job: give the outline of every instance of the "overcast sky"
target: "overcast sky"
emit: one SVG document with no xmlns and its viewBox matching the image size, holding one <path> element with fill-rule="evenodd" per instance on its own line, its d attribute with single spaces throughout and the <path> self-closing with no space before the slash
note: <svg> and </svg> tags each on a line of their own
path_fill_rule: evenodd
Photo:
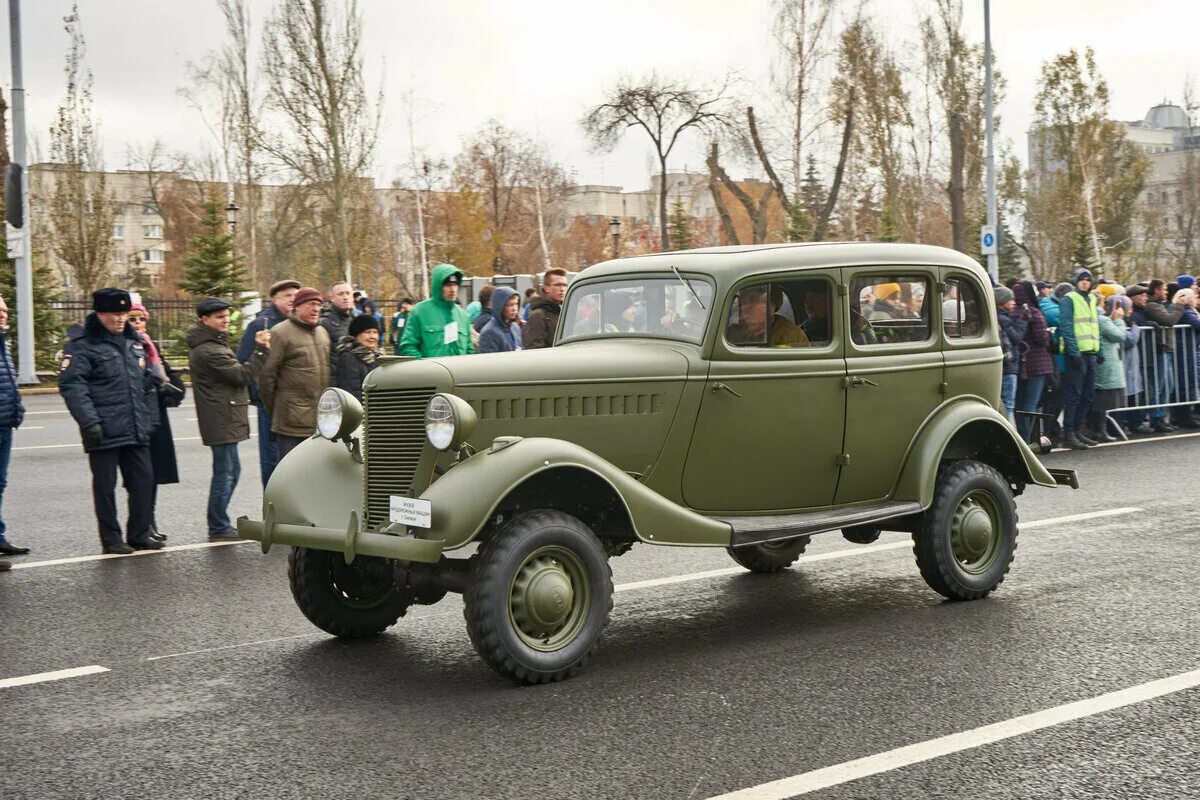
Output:
<svg viewBox="0 0 1200 800">
<path fill-rule="evenodd" d="M 404 97 L 411 89 L 419 100 L 416 143 L 436 156 L 453 156 L 461 140 L 492 117 L 536 136 L 583 183 L 611 183 L 634 189 L 646 187 L 653 150 L 634 134 L 613 153 L 601 156 L 590 154 L 577 121 L 621 72 L 637 75 L 650 71 L 713 81 L 735 69 L 747 87 L 767 87 L 772 50 L 769 0 L 364 0 L 367 82 L 385 91 L 385 119 L 375 175 L 383 183 L 396 176 L 409 151 Z M 1070 48 L 1092 46 L 1111 89 L 1113 117 L 1139 120 L 1151 106 L 1166 98 L 1179 102 L 1184 82 L 1200 69 L 1196 46 L 1200 9 L 1193 0 L 995 0 L 992 24 L 997 64 L 1009 80 L 1001 136 L 1013 139 L 1022 158 L 1041 61 Z M 222 20 L 213 0 L 79 0 L 107 168 L 126 167 L 127 145 L 161 138 L 171 150 L 197 152 L 215 145 L 196 114 L 176 93 L 186 80 L 186 62 L 200 60 L 223 41 Z M 70 0 L 23 0 L 24 67 L 29 135 L 48 151 L 48 130 L 63 90 L 62 64 L 67 42 L 61 18 L 70 12 Z M 871 5 L 897 54 L 916 51 L 915 23 L 924 0 L 875 0 Z M 699 143 L 687 142 L 671 159 L 671 168 L 701 168 Z M 983 40 L 982 0 L 967 0 L 967 34 Z M 0 74 L 10 92 L 8 36 L 0 41 Z M 271 0 L 250 0 L 257 29 L 272 5 Z"/>
</svg>

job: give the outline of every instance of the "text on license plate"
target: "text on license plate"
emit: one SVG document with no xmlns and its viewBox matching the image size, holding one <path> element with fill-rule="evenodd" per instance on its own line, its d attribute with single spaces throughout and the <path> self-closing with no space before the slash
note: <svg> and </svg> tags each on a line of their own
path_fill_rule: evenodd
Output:
<svg viewBox="0 0 1200 800">
<path fill-rule="evenodd" d="M 432 527 L 432 507 L 430 501 L 402 496 L 391 495 L 389 506 L 389 521 L 415 527 L 428 528 Z"/>
</svg>

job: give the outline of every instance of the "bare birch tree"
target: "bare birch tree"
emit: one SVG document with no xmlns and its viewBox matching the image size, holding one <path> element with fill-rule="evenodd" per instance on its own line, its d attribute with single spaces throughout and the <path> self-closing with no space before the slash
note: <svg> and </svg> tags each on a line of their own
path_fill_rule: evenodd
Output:
<svg viewBox="0 0 1200 800">
<path fill-rule="evenodd" d="M 92 72 L 84 66 L 86 47 L 77 6 L 74 6 L 71 14 L 63 19 L 70 42 L 65 61 L 66 93 L 50 131 L 50 157 L 54 164 L 54 183 L 49 202 L 49 214 L 51 249 L 64 266 L 77 291 L 86 295 L 103 286 L 110 279 L 114 210 L 99 152 L 98 137 L 92 115 Z"/>
<path fill-rule="evenodd" d="M 281 123 L 276 130 L 264 125 L 259 141 L 264 149 L 293 178 L 311 186 L 325 201 L 329 213 L 328 247 L 340 278 L 352 283 L 351 216 L 375 213 L 355 200 L 363 195 L 357 182 L 371 173 L 379 129 L 382 95 L 371 101 L 365 84 L 361 51 L 362 17 L 357 0 L 280 0 L 264 31 L 263 71 L 267 85 L 266 107 Z"/>
</svg>

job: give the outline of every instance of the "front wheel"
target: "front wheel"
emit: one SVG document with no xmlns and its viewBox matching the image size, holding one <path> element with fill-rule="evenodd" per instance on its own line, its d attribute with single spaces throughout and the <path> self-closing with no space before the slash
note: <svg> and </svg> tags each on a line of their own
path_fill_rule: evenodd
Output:
<svg viewBox="0 0 1200 800">
<path fill-rule="evenodd" d="M 965 460 L 947 464 L 939 471 L 933 502 L 923 515 L 918 532 L 913 535 L 915 555 L 921 574 L 931 588 L 950 599 L 971 600 L 986 596 L 1002 582 L 1012 562 L 1017 544 L 1017 515 L 1011 490 L 1005 479 L 991 466 L 977 461 Z"/>
<path fill-rule="evenodd" d="M 397 622 L 407 611 L 410 602 L 396 587 L 392 561 L 383 558 L 359 556 L 348 566 L 342 553 L 294 546 L 289 557 L 289 581 L 296 604 L 308 619 L 320 629 L 342 638 L 362 638 L 376 635 Z"/>
<path fill-rule="evenodd" d="M 804 552 L 810 541 L 810 537 L 803 536 L 776 542 L 770 542 L 726 548 L 729 554 L 735 562 L 750 571 L 760 573 L 768 573 L 777 572 L 793 564 Z"/>
<path fill-rule="evenodd" d="M 561 680 L 581 670 L 596 648 L 611 616 L 613 585 L 604 546 L 588 527 L 572 515 L 550 510 L 538 510 L 517 517 L 497 530 L 479 546 L 475 571 L 464 598 L 467 631 L 478 654 L 495 671 L 519 683 L 535 684 Z"/>
</svg>

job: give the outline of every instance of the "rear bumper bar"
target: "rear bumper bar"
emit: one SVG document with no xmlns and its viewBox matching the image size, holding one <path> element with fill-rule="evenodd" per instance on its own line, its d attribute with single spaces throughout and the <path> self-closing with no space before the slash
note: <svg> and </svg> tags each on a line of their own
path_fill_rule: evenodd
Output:
<svg viewBox="0 0 1200 800">
<path fill-rule="evenodd" d="M 1055 480 L 1058 485 L 1067 486 L 1078 490 L 1079 486 L 1078 478 L 1074 470 L 1062 469 L 1048 469 L 1048 471 Z"/>
<path fill-rule="evenodd" d="M 372 556 L 425 563 L 437 563 L 441 557 L 443 544 L 440 540 L 418 539 L 409 535 L 397 535 L 359 530 L 358 513 L 351 510 L 345 531 L 299 524 L 275 522 L 274 505 L 269 503 L 263 521 L 241 517 L 237 519 L 237 532 L 242 539 L 259 541 L 265 554 L 273 544 L 280 544 L 326 550 L 344 553 L 346 563 L 351 564 L 357 555 Z"/>
</svg>

